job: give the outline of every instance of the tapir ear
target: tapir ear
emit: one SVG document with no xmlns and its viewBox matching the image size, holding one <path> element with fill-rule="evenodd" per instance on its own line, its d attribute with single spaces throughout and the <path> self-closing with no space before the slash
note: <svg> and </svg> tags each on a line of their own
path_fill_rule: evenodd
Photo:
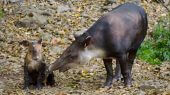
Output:
<svg viewBox="0 0 170 95">
<path fill-rule="evenodd" d="M 42 43 L 42 39 L 41 37 L 38 41 L 39 45 L 40 44 Z"/>
<path fill-rule="evenodd" d="M 87 47 L 91 42 L 91 36 L 87 36 L 83 42 L 84 47 Z"/>
<path fill-rule="evenodd" d="M 30 42 L 26 40 L 24 40 L 20 42 L 19 41 L 20 45 L 26 46 L 25 47 L 29 46 Z"/>
</svg>

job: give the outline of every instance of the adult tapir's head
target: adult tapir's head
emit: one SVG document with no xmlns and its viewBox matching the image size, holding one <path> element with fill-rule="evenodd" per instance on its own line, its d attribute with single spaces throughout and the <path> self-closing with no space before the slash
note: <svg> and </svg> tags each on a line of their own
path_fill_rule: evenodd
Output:
<svg viewBox="0 0 170 95">
<path fill-rule="evenodd" d="M 57 68 L 60 71 L 65 71 L 71 68 L 72 67 L 82 63 L 86 63 L 92 58 L 96 56 L 95 50 L 97 49 L 94 50 L 95 47 L 93 45 L 93 38 L 87 34 L 85 33 L 79 36 L 77 35 L 73 36 L 75 37 L 75 41 L 73 41 L 71 45 L 66 49 L 60 57 L 60 58 L 56 60 L 53 64 L 50 65 L 49 70 L 52 71 L 56 70 Z"/>
</svg>

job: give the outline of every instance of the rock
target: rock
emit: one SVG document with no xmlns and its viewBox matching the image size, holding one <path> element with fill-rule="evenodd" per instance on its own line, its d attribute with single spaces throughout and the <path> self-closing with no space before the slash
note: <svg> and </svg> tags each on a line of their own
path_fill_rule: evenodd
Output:
<svg viewBox="0 0 170 95">
<path fill-rule="evenodd" d="M 151 89 L 155 89 L 155 87 L 151 85 L 144 85 L 140 86 L 140 89 L 144 90 Z"/>
<path fill-rule="evenodd" d="M 3 93 L 5 85 L 3 81 L 0 81 L 0 93 Z"/>
<path fill-rule="evenodd" d="M 34 15 L 33 16 L 33 20 L 35 20 L 38 24 L 43 25 L 47 24 L 47 18 L 39 14 L 33 13 Z"/>
<path fill-rule="evenodd" d="M 6 21 L 4 18 L 1 18 L 0 21 L 0 25 L 5 25 Z"/>
<path fill-rule="evenodd" d="M 86 31 L 88 30 L 86 28 L 82 28 L 82 29 L 74 33 L 76 35 L 81 35 Z"/>
<path fill-rule="evenodd" d="M 2 2 L 4 4 L 12 3 L 23 2 L 25 0 L 1 0 L 0 2 Z"/>
<path fill-rule="evenodd" d="M 50 30 L 54 30 L 53 25 L 49 24 L 48 24 L 44 26 L 45 29 Z"/>
<path fill-rule="evenodd" d="M 103 8 L 103 11 L 111 11 L 112 10 L 112 6 L 108 5 L 109 6 L 103 6 L 102 10 Z M 113 4 L 112 3 L 112 5 L 113 5 Z"/>
<path fill-rule="evenodd" d="M 89 18 L 90 16 L 86 13 L 88 12 L 84 12 L 80 15 L 83 17 Z"/>
<path fill-rule="evenodd" d="M 141 1 L 142 0 L 131 0 L 131 2 L 136 4 L 139 5 L 140 5 Z"/>
<path fill-rule="evenodd" d="M 26 19 L 22 19 L 24 20 L 14 22 L 14 23 L 16 27 L 20 27 L 27 28 L 36 29 L 38 26 L 34 20 Z"/>
<path fill-rule="evenodd" d="M 145 92 L 141 90 L 138 91 L 134 94 L 137 95 L 146 95 L 146 92 Z"/>
<path fill-rule="evenodd" d="M 149 80 L 147 81 L 146 81 L 143 83 L 142 84 L 140 87 L 141 90 L 145 91 L 146 90 L 157 89 L 166 88 L 168 86 L 168 82 L 159 80 Z"/>
<path fill-rule="evenodd" d="M 160 75 L 161 78 L 168 80 L 170 80 L 170 71 L 164 71 L 166 72 L 162 72 Z"/>
<path fill-rule="evenodd" d="M 116 2 L 116 0 L 106 0 L 109 1 L 107 2 L 111 4 Z"/>
<path fill-rule="evenodd" d="M 41 15 L 46 16 L 51 16 L 51 13 L 47 12 L 42 12 Z"/>
<path fill-rule="evenodd" d="M 57 8 L 57 12 L 60 13 L 67 12 L 65 11 L 70 11 L 72 9 L 67 5 L 59 5 Z"/>
<path fill-rule="evenodd" d="M 41 15 L 37 13 L 29 13 L 27 16 L 18 21 L 14 22 L 15 26 L 17 27 L 21 27 L 35 29 L 35 28 L 43 26 L 47 24 L 47 18 L 46 17 Z"/>
<path fill-rule="evenodd" d="M 11 3 L 20 2 L 25 0 L 9 0 Z"/>
<path fill-rule="evenodd" d="M 170 80 L 170 65 L 167 61 L 167 63 L 163 63 L 160 67 L 160 78 L 167 79 L 165 80 Z"/>
<path fill-rule="evenodd" d="M 65 32 L 63 31 L 58 31 L 57 33 L 60 35 L 65 35 Z"/>
<path fill-rule="evenodd" d="M 69 35 L 68 39 L 72 41 L 74 41 L 75 40 L 74 35 Z"/>
<path fill-rule="evenodd" d="M 163 0 L 165 6 L 166 4 L 166 6 L 170 5 L 170 0 Z"/>
<path fill-rule="evenodd" d="M 3 33 L 0 29 L 0 42 L 3 41 L 5 41 L 6 37 L 5 38 L 5 33 Z"/>
<path fill-rule="evenodd" d="M 44 31 L 40 28 L 39 27 L 37 31 L 40 33 L 42 33 Z"/>
<path fill-rule="evenodd" d="M 54 36 L 51 40 L 51 44 L 54 46 L 56 46 L 57 45 L 58 39 L 55 37 Z"/>
<path fill-rule="evenodd" d="M 61 47 L 57 46 L 53 46 L 50 50 L 50 55 L 52 55 L 61 54 L 63 50 Z"/>
<path fill-rule="evenodd" d="M 48 4 L 55 4 L 55 0 L 46 0 L 50 3 Z"/>
<path fill-rule="evenodd" d="M 51 34 L 42 32 L 41 35 L 42 39 L 45 41 L 51 42 L 50 41 L 52 37 L 52 35 Z"/>
</svg>

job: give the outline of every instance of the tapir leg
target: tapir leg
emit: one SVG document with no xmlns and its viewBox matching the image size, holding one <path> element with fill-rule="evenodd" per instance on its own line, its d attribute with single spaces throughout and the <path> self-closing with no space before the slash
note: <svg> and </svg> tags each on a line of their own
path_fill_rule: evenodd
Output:
<svg viewBox="0 0 170 95">
<path fill-rule="evenodd" d="M 121 79 L 121 70 L 120 65 L 118 60 L 116 58 L 116 65 L 115 70 L 115 74 L 113 78 L 113 83 Z"/>
<path fill-rule="evenodd" d="M 130 71 L 128 67 L 128 58 L 127 54 L 123 54 L 119 57 L 118 58 L 120 64 L 121 70 L 122 76 L 123 74 L 124 82 L 125 86 L 131 86 L 131 78 Z"/>
<path fill-rule="evenodd" d="M 132 68 L 134 61 L 134 60 L 136 56 L 137 50 L 132 50 L 129 52 L 128 59 L 128 67 L 130 71 L 130 75 L 131 74 Z"/>
<path fill-rule="evenodd" d="M 24 68 L 24 89 L 27 90 L 30 84 L 31 77 L 30 77 L 28 73 L 28 69 L 25 65 Z"/>
<path fill-rule="evenodd" d="M 43 62 L 41 65 L 41 68 L 38 73 L 37 83 L 36 87 L 39 89 L 41 89 L 42 88 L 44 83 L 43 82 L 45 79 L 45 70 L 46 66 Z"/>
<path fill-rule="evenodd" d="M 106 70 L 107 74 L 106 83 L 105 81 L 104 86 L 106 86 L 110 87 L 112 85 L 113 75 L 112 61 L 112 59 L 103 59 Z"/>
</svg>

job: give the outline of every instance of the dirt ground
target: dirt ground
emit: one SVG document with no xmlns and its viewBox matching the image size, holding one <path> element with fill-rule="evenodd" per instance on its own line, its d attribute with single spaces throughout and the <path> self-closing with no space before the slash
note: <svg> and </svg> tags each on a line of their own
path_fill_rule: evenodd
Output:
<svg viewBox="0 0 170 95">
<path fill-rule="evenodd" d="M 5 13 L 4 17 L 0 21 L 0 95 L 170 95 L 170 62 L 165 62 L 161 65 L 157 66 L 148 64 L 140 60 L 136 59 L 133 69 L 133 86 L 129 88 L 124 88 L 122 81 L 118 81 L 117 83 L 114 83 L 111 89 L 101 88 L 105 80 L 106 76 L 106 72 L 103 63 L 101 59 L 92 59 L 89 63 L 79 67 L 71 69 L 69 71 L 62 73 L 55 71 L 55 77 L 56 83 L 55 87 L 45 87 L 41 90 L 31 89 L 27 92 L 23 90 L 23 68 L 25 52 L 28 50 L 24 47 L 18 43 L 25 39 L 29 40 L 34 39 L 43 38 L 43 47 L 45 59 L 48 65 L 55 61 L 55 60 L 71 42 L 74 38 L 73 37 L 73 33 L 78 32 L 82 32 L 89 28 L 99 17 L 122 3 L 126 2 L 126 0 L 117 0 L 116 3 L 110 4 L 105 0 L 46 0 L 48 1 L 41 0 L 43 1 L 23 2 L 21 5 L 20 3 L 4 5 L 1 4 Z M 160 18 L 168 15 L 166 9 L 160 4 L 153 2 L 142 1 L 138 4 L 144 7 L 148 14 L 149 23 L 148 36 L 153 31 L 154 25 L 158 22 Z M 113 62 L 113 69 L 115 66 L 115 59 Z"/>
</svg>

